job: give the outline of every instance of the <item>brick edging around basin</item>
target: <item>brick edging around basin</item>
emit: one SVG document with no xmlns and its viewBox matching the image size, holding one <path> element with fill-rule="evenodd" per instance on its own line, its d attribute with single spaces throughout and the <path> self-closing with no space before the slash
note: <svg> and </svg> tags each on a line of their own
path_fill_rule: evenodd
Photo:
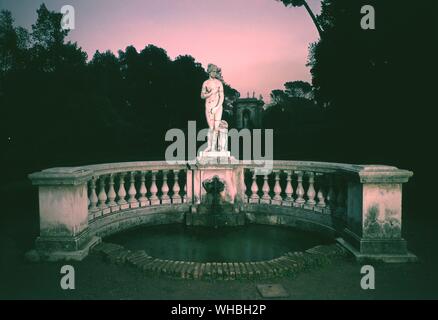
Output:
<svg viewBox="0 0 438 320">
<path fill-rule="evenodd" d="M 118 244 L 108 243 L 103 242 L 93 247 L 92 252 L 101 256 L 111 263 L 132 265 L 146 273 L 169 276 L 174 278 L 191 279 L 219 280 L 258 279 L 265 279 L 286 276 L 291 276 L 305 270 L 328 264 L 335 259 L 346 256 L 346 251 L 338 244 L 316 246 L 303 252 L 288 252 L 277 258 L 269 260 L 253 262 L 207 262 L 181 261 L 155 258 L 149 255 L 143 250 L 131 251 Z"/>
</svg>

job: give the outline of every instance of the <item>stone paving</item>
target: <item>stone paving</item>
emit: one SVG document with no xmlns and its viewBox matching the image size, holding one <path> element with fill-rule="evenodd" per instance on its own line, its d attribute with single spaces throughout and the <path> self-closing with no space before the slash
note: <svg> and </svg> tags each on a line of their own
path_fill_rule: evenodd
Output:
<svg viewBox="0 0 438 320">
<path fill-rule="evenodd" d="M 303 252 L 288 252 L 277 258 L 265 261 L 249 262 L 209 262 L 179 261 L 155 258 L 149 255 L 143 250 L 131 251 L 120 245 L 112 243 L 106 243 L 104 242 L 97 245 L 92 249 L 92 253 L 102 256 L 106 261 L 116 264 L 128 264 L 148 274 L 153 274 L 186 279 L 220 280 L 259 279 L 267 279 L 286 276 L 293 276 L 302 271 L 330 264 L 334 260 L 344 257 L 348 254 L 342 247 L 337 244 L 316 246 Z"/>
</svg>

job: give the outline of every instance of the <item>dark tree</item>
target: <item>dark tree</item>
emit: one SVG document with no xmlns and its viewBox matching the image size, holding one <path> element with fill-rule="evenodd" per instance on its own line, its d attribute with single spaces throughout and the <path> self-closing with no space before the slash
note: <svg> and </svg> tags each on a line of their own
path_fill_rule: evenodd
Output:
<svg viewBox="0 0 438 320">
<path fill-rule="evenodd" d="M 284 85 L 286 89 L 285 92 L 289 97 L 293 97 L 309 99 L 311 98 L 312 90 L 312 86 L 310 83 L 303 81 L 293 81 L 291 82 L 286 82 Z"/>
<path fill-rule="evenodd" d="M 304 6 L 306 10 L 310 16 L 317 29 L 321 39 L 323 35 L 323 29 L 317 18 L 309 6 L 306 0 L 275 0 L 277 1 L 281 1 L 286 7 L 288 6 L 299 7 Z"/>
<path fill-rule="evenodd" d="M 5 174 L 17 179 L 17 171 L 23 177 L 25 172 L 56 166 L 77 165 L 87 163 L 149 159 L 162 160 L 166 145 L 164 138 L 166 131 L 171 128 L 186 129 L 188 120 L 196 120 L 199 128 L 206 126 L 200 93 L 202 82 L 209 76 L 193 56 L 183 55 L 171 60 L 164 49 L 153 45 L 148 45 L 138 52 L 132 45 L 118 52 L 118 57 L 109 51 L 103 52 L 97 51 L 88 63 L 86 54 L 77 44 L 65 41 L 69 32 L 61 28 L 61 14 L 48 10 L 44 4 L 37 11 L 37 19 L 30 33 L 22 28 L 14 26 L 11 13 L 6 11 L 0 12 L 0 130 L 2 151 L 1 157 L 2 164 L 16 169 Z M 239 94 L 230 85 L 224 84 L 227 104 Z"/>
</svg>

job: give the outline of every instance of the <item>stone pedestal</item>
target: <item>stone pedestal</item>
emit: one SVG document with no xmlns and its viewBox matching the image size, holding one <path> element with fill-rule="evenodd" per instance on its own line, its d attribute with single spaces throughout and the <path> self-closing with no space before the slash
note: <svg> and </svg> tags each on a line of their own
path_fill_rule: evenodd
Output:
<svg viewBox="0 0 438 320">
<path fill-rule="evenodd" d="M 88 206 L 87 183 L 91 176 L 91 171 L 74 168 L 54 168 L 28 175 L 33 184 L 38 186 L 39 196 L 40 234 L 36 241 L 36 251 L 41 259 L 46 260 L 61 260 L 66 259 L 81 260 L 86 256 L 90 247 L 101 240 L 97 237 L 93 237 L 89 234 L 88 223 Z"/>
<path fill-rule="evenodd" d="M 204 152 L 206 151 L 200 151 L 197 160 L 199 163 L 214 162 L 212 163 L 223 162 L 227 162 L 231 161 L 231 155 L 230 151 L 210 151 Z"/>
<path fill-rule="evenodd" d="M 203 225 L 207 226 L 230 225 L 241 225 L 245 223 L 244 214 L 240 212 L 243 204 L 245 186 L 244 185 L 244 173 L 243 166 L 237 163 L 233 163 L 232 158 L 230 157 L 219 158 L 202 156 L 198 158 L 197 162 L 193 165 L 189 165 L 189 170 L 187 172 L 187 196 L 192 204 L 191 212 L 186 215 L 186 224 L 191 225 Z M 215 212 L 209 209 L 209 201 L 205 187 L 204 188 L 203 183 L 217 177 L 224 185 L 223 191 L 220 192 L 220 212 Z"/>
<path fill-rule="evenodd" d="M 238 164 L 234 164 L 230 161 L 225 162 L 221 162 L 217 159 L 213 158 L 203 158 L 202 160 L 198 160 L 195 164 L 189 165 L 189 170 L 187 172 L 187 195 L 188 199 L 191 199 L 193 204 L 199 204 L 205 200 L 206 191 L 202 186 L 202 182 L 206 180 L 211 179 L 216 176 L 225 183 L 225 189 L 222 194 L 222 198 L 225 203 L 233 204 L 237 205 L 242 203 L 244 195 L 244 178 L 243 167 Z"/>
<path fill-rule="evenodd" d="M 408 252 L 406 242 L 402 237 L 402 185 L 412 176 L 412 172 L 391 167 L 381 166 L 366 166 L 359 174 L 359 181 L 350 181 L 348 185 L 347 226 L 343 233 L 343 239 L 339 241 L 355 255 L 358 260 L 379 260 L 389 262 L 402 262 L 416 260 L 415 256 Z"/>
</svg>

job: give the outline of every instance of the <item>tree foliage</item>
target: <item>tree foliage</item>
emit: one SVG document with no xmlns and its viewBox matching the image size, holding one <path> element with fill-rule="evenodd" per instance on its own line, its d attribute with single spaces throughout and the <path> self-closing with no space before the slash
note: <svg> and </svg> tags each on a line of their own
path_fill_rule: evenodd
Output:
<svg viewBox="0 0 438 320">
<path fill-rule="evenodd" d="M 420 18 L 417 12 L 409 5 L 398 5 L 391 1 L 377 1 L 323 0 L 321 13 L 318 18 L 324 29 L 324 37 L 310 47 L 309 62 L 316 99 L 320 105 L 327 106 L 329 114 L 327 121 L 333 125 L 329 135 L 333 141 L 348 138 L 354 140 L 356 157 L 373 160 L 371 154 L 379 154 L 379 158 L 373 161 L 390 158 L 397 153 L 399 159 L 406 151 L 405 146 L 412 136 L 411 130 L 406 130 L 416 117 L 426 114 L 429 103 L 419 104 L 419 100 L 427 98 L 430 91 L 426 89 L 429 84 L 426 80 L 436 60 L 431 44 L 430 24 L 433 20 L 427 11 L 423 11 L 424 17 Z M 362 5 L 371 5 L 375 8 L 376 30 L 362 30 L 360 23 L 362 18 L 361 9 Z M 390 142 L 392 149 L 387 149 Z M 429 13 L 437 11 L 431 9 Z"/>
<path fill-rule="evenodd" d="M 199 62 L 189 55 L 183 55 L 171 60 L 164 49 L 150 44 L 139 51 L 131 45 L 115 54 L 109 51 L 95 53 L 87 63 L 87 55 L 77 44 L 66 41 L 67 31 L 61 29 L 61 15 L 48 10 L 44 4 L 37 10 L 37 19 L 30 32 L 15 26 L 10 12 L 2 11 L 0 15 L 0 133 L 3 165 L 16 167 L 21 173 L 56 165 L 69 165 L 94 162 L 122 161 L 144 159 L 162 159 L 167 145 L 164 139 L 165 132 L 171 128 L 186 129 L 188 120 L 197 120 L 198 127 L 206 126 L 200 93 L 202 82 L 209 77 Z M 234 99 L 237 91 L 225 84 L 227 99 Z"/>
</svg>

